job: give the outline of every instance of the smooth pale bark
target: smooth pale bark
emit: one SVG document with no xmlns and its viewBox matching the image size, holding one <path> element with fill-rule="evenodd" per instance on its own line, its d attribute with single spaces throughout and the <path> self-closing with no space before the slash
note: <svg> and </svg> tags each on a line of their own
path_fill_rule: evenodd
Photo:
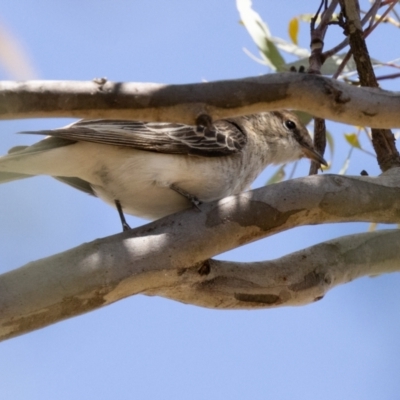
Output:
<svg viewBox="0 0 400 400">
<path fill-rule="evenodd" d="M 194 209 L 172 215 L 128 232 L 95 241 L 54 256 L 35 262 L 0 276 L 0 339 L 6 339 L 100 307 L 134 294 L 156 295 L 206 307 L 227 309 L 254 308 L 304 304 L 319 299 L 332 287 L 360 276 L 400 270 L 399 231 L 379 232 L 346 237 L 322 244 L 268 263 L 227 263 L 208 260 L 213 256 L 247 243 L 297 226 L 335 222 L 349 222 L 356 221 L 400 223 L 400 168 L 395 168 L 378 177 L 314 176 L 287 181 L 203 205 L 201 211 Z"/>
<path fill-rule="evenodd" d="M 209 114 L 213 119 L 283 108 L 289 108 L 307 112 L 315 116 L 349 124 L 379 128 L 400 128 L 400 93 L 390 92 L 379 89 L 355 87 L 326 77 L 311 74 L 289 73 L 279 73 L 243 79 L 180 85 L 169 85 L 146 83 L 119 83 L 97 80 L 87 82 L 69 81 L 34 81 L 18 82 L 6 81 L 0 82 L 0 119 L 59 117 L 126 119 L 179 122 L 192 124 L 200 114 Z"/>
</svg>

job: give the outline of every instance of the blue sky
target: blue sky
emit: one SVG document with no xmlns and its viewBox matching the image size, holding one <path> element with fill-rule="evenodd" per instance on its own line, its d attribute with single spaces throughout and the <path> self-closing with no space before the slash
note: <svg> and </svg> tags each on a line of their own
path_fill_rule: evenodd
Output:
<svg viewBox="0 0 400 400">
<path fill-rule="evenodd" d="M 157 297 L 135 296 L 94 312 L 56 324 L 0 344 L 1 395 L 10 400 L 28 399 L 115 398 L 233 399 L 252 398 L 302 399 L 325 398 L 397 399 L 400 390 L 399 369 L 399 274 L 359 280 L 333 290 L 322 301 L 303 307 L 253 311 L 215 311 L 182 304 Z M 114 81 L 152 82 L 178 84 L 256 76 L 267 72 L 266 68 L 250 59 L 243 51 L 243 46 L 257 55 L 256 48 L 240 23 L 234 0 L 172 1 L 94 1 L 4 0 L 0 7 L 0 24 L 13 34 L 25 48 L 37 78 L 55 80 L 88 80 L 103 76 Z M 92 240 L 119 232 L 120 223 L 115 210 L 101 202 L 44 176 L 0 186 L 0 271 L 5 271 Z M 217 258 L 246 261 L 272 259 L 315 243 L 345 234 L 367 230 L 368 224 L 338 224 L 315 227 L 303 227 L 238 249 Z M 273 34 L 288 39 L 287 24 L 290 18 L 301 13 L 314 11 L 320 2 L 289 2 L 254 1 L 254 7 L 269 25 Z M 31 120 L 1 121 L 0 155 L 13 145 L 35 142 L 37 138 L 14 135 L 18 131 L 60 127 L 72 119 L 37 119 Z M 332 172 L 338 172 L 348 152 L 342 134 L 354 132 L 354 127 L 328 123 L 336 144 Z M 386 35 L 396 34 L 393 28 L 386 27 L 369 41 L 370 52 L 376 59 L 391 60 L 398 55 L 381 45 Z M 363 168 L 373 175 L 379 172 L 374 159 L 355 150 L 348 173 L 358 175 Z M 331 44 L 342 38 L 340 28 L 334 28 L 326 41 Z M 305 48 L 309 42 L 307 24 L 302 24 L 300 39 Z M 308 163 L 302 160 L 297 170 L 297 176 L 307 175 Z M 254 184 L 261 186 L 275 170 L 267 170 Z M 400 90 L 396 81 L 385 81 L 385 88 Z M 5 69 L 0 69 L 0 79 L 12 79 Z M 128 220 L 133 227 L 145 222 L 132 217 Z"/>
</svg>

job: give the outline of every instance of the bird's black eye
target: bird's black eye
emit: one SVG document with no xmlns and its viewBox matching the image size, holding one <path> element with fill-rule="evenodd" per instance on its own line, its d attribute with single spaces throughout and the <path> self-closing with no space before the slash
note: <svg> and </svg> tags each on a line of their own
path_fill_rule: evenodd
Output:
<svg viewBox="0 0 400 400">
<path fill-rule="evenodd" d="M 286 120 L 284 123 L 285 127 L 289 129 L 289 130 L 293 130 L 296 129 L 296 123 L 291 120 Z"/>
</svg>

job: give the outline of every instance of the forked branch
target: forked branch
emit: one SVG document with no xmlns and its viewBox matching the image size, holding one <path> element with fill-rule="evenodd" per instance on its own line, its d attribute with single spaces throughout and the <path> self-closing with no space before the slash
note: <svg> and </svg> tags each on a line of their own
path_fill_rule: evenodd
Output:
<svg viewBox="0 0 400 400">
<path fill-rule="evenodd" d="M 211 308 L 255 308 L 302 304 L 318 299 L 331 287 L 360 276 L 394 271 L 399 268 L 399 233 L 395 232 L 360 235 L 323 244 L 265 264 L 222 263 L 209 259 L 215 255 L 264 237 L 301 225 L 356 221 L 400 223 L 400 168 L 395 168 L 378 177 L 312 176 L 284 182 L 203 205 L 201 211 L 190 210 L 169 216 L 128 232 L 95 241 L 54 256 L 34 262 L 0 276 L 0 339 L 10 338 L 95 309 L 134 294 L 156 295 Z"/>
</svg>

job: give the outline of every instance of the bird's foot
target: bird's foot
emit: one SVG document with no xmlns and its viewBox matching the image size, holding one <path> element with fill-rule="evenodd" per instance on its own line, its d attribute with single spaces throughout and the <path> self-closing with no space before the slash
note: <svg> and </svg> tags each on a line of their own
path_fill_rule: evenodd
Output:
<svg viewBox="0 0 400 400">
<path fill-rule="evenodd" d="M 189 193 L 182 189 L 178 186 L 174 184 L 170 184 L 169 187 L 172 190 L 181 195 L 190 201 L 193 207 L 194 207 L 200 211 L 201 210 L 199 206 L 203 203 L 195 196 Z"/>
<path fill-rule="evenodd" d="M 122 222 L 121 220 L 122 224 L 123 232 L 124 232 L 128 231 L 132 229 L 126 221 Z"/>
</svg>

